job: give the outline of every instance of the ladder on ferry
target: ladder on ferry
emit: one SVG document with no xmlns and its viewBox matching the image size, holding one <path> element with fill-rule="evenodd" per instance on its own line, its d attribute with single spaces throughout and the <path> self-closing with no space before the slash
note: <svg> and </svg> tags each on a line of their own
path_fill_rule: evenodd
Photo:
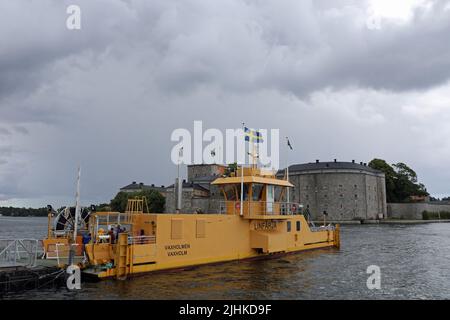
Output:
<svg viewBox="0 0 450 320">
<path fill-rule="evenodd" d="M 116 252 L 116 278 L 120 280 L 122 280 L 126 279 L 128 272 L 127 263 L 128 265 L 128 258 L 127 254 L 128 250 L 128 235 L 125 233 L 120 233 L 118 238 Z"/>
</svg>

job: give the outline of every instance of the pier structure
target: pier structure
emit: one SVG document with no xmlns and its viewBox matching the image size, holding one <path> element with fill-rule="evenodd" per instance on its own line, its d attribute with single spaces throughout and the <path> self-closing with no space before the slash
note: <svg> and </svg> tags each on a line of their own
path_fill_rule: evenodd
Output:
<svg viewBox="0 0 450 320">
<path fill-rule="evenodd" d="M 0 297 L 29 290 L 59 286 L 63 284 L 65 280 L 65 271 L 61 266 L 67 258 L 67 254 L 57 249 L 57 256 L 53 259 L 41 259 L 45 257 L 43 247 L 40 240 L 32 239 L 0 239 Z"/>
</svg>

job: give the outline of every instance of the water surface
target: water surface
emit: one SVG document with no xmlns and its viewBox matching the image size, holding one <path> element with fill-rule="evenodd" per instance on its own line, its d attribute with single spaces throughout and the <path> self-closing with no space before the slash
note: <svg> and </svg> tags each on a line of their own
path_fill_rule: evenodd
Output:
<svg viewBox="0 0 450 320">
<path fill-rule="evenodd" d="M 69 292 L 65 289 L 30 292 L 12 297 L 22 299 L 450 299 L 450 224 L 437 224 L 403 225 L 358 225 L 341 227 L 341 250 L 328 249 L 305 252 L 284 257 L 280 259 L 226 263 L 218 265 L 197 267 L 189 271 L 149 274 L 124 281 L 107 280 L 96 283 L 83 283 L 81 292 Z M 42 238 L 46 235 L 47 218 L 22 218 L 0 217 L 0 238 L 15 237 L 29 237 Z M 372 264 L 381 267 L 381 290 L 368 290 L 366 283 L 368 276 L 366 268 Z"/>
</svg>

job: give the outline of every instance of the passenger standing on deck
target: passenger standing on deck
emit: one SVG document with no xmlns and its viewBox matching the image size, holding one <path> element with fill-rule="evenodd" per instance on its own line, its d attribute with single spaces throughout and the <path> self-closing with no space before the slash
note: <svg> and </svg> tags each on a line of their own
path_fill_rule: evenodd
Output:
<svg viewBox="0 0 450 320">
<path fill-rule="evenodd" d="M 117 233 L 116 238 L 118 241 L 120 233 L 124 232 L 123 231 L 123 228 L 119 225 L 118 224 L 116 231 Z"/>
<path fill-rule="evenodd" d="M 119 225 L 117 225 L 116 230 L 116 239 L 120 238 L 119 237 L 119 235 L 122 231 L 121 226 Z"/>
<path fill-rule="evenodd" d="M 142 228 L 140 231 L 139 242 L 141 244 L 145 244 L 145 240 L 144 242 L 145 236 L 145 232 Z"/>
<path fill-rule="evenodd" d="M 83 234 L 82 241 L 82 247 L 84 254 L 86 251 L 86 245 L 90 243 L 91 239 L 91 233 L 87 234 Z"/>
<path fill-rule="evenodd" d="M 109 230 L 108 234 L 110 237 L 110 242 L 111 244 L 115 243 L 115 240 L 114 227 L 111 227 L 110 232 Z"/>
</svg>

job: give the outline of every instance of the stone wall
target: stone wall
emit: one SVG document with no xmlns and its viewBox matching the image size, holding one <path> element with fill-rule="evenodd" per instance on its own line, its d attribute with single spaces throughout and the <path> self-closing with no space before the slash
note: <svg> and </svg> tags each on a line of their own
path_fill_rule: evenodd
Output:
<svg viewBox="0 0 450 320">
<path fill-rule="evenodd" d="M 309 205 L 310 211 L 314 219 L 321 219 L 323 211 L 327 211 L 329 215 L 329 219 L 336 220 L 371 219 L 377 219 L 380 214 L 385 218 L 387 213 L 386 202 L 385 179 L 384 174 L 374 174 L 367 172 L 344 170 L 327 170 L 329 171 L 305 172 L 301 172 L 290 174 L 290 182 L 294 184 L 295 188 L 291 193 L 291 201 L 303 204 L 305 208 Z"/>
<path fill-rule="evenodd" d="M 196 178 L 208 176 L 222 175 L 225 172 L 226 166 L 214 164 L 210 165 L 202 164 L 198 164 L 200 165 L 191 165 L 187 166 L 188 182 L 193 182 Z"/>
<path fill-rule="evenodd" d="M 167 190 L 166 195 L 166 199 L 165 212 L 168 213 L 176 213 L 177 199 L 177 191 L 171 188 Z M 191 199 L 194 197 L 192 188 L 184 188 L 182 191 L 182 211 L 190 213 L 194 210 L 193 208 Z"/>
<path fill-rule="evenodd" d="M 445 211 L 450 211 L 450 204 L 445 204 L 423 203 L 387 203 L 387 214 L 388 218 L 395 219 L 399 219 L 422 220 L 422 211 L 434 212 Z"/>
</svg>

